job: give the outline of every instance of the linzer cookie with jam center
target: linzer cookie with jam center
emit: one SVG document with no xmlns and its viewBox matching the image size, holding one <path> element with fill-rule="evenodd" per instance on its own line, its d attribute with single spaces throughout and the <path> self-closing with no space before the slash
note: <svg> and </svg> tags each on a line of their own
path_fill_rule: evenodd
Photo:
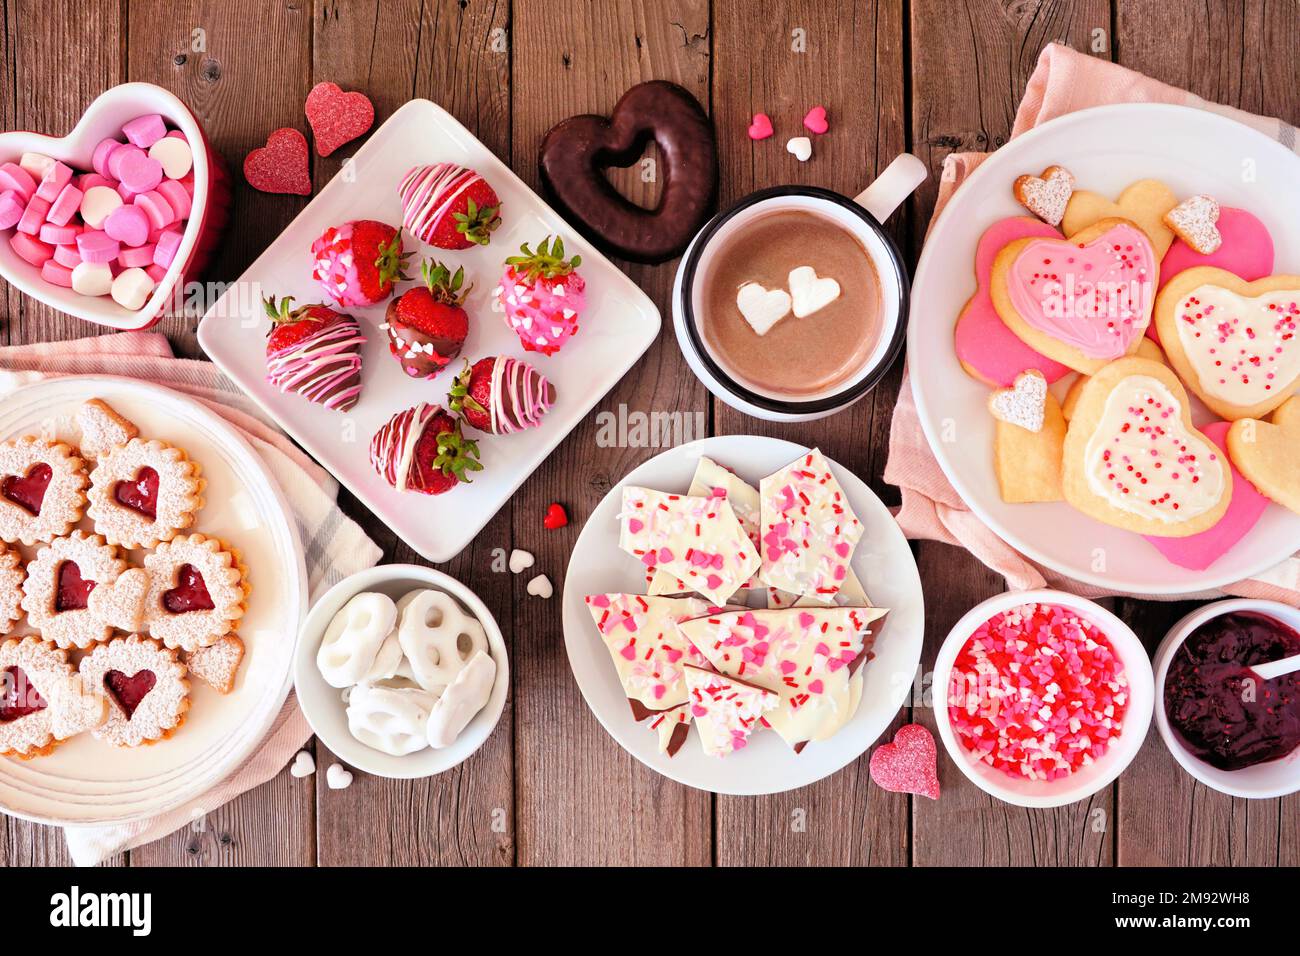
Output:
<svg viewBox="0 0 1300 956">
<path fill-rule="evenodd" d="M 246 570 L 239 562 L 238 554 L 216 539 L 192 533 L 159 545 L 155 551 L 144 558 L 145 569 L 150 572 L 150 587 L 145 606 L 146 623 L 151 636 L 160 640 L 168 647 L 191 651 L 213 644 L 235 631 L 246 609 L 247 596 L 251 589 L 247 582 Z"/>
<path fill-rule="evenodd" d="M 22 606 L 32 627 L 61 648 L 84 648 L 110 637 L 114 628 L 90 607 L 90 595 L 99 587 L 112 585 L 128 567 L 117 548 L 107 543 L 103 537 L 78 530 L 41 548 L 27 570 Z"/>
<path fill-rule="evenodd" d="M 11 639 L 0 645 L 0 674 L 5 675 L 0 694 L 0 755 L 27 759 L 48 754 L 63 740 L 101 724 L 105 718 L 105 697 L 86 689 L 67 659 L 67 652 L 46 641 L 30 637 L 20 640 Z"/>
<path fill-rule="evenodd" d="M 27 436 L 0 444 L 0 540 L 29 545 L 48 541 L 65 534 L 82 518 L 86 502 L 85 490 L 88 482 L 81 458 L 66 443 L 33 436 Z"/>
<path fill-rule="evenodd" d="M 149 548 L 171 539 L 194 523 L 196 513 L 203 505 L 201 494 L 205 484 L 198 464 L 188 458 L 184 451 L 160 441 L 136 438 L 102 456 L 92 471 L 88 513 L 94 523 L 95 530 L 111 543 L 127 548 Z"/>
<path fill-rule="evenodd" d="M 190 704 L 186 666 L 178 660 L 176 651 L 162 646 L 157 640 L 131 635 L 98 646 L 81 660 L 79 670 L 83 683 L 89 687 L 103 687 L 108 701 L 108 718 L 94 730 L 95 736 L 119 747 L 131 747 L 155 743 L 172 735 L 184 723 Z"/>
</svg>

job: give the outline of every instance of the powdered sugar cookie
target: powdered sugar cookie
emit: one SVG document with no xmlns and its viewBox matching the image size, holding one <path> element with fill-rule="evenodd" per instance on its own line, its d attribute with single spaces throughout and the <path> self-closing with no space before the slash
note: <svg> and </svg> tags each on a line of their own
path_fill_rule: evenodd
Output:
<svg viewBox="0 0 1300 956">
<path fill-rule="evenodd" d="M 79 449 L 82 454 L 93 459 L 98 459 L 115 448 L 123 446 L 139 435 L 138 428 L 115 411 L 111 406 L 99 399 L 87 400 L 79 409 L 76 416 L 81 435 Z"/>
<path fill-rule="evenodd" d="M 155 551 L 144 558 L 145 569 L 150 573 L 150 589 L 146 599 L 145 616 L 150 635 L 170 647 L 191 651 L 210 645 L 235 631 L 245 611 L 248 590 L 245 573 L 236 553 L 228 549 L 219 540 L 193 533 L 159 545 Z"/>
<path fill-rule="evenodd" d="M 21 640 L 9 640 L 0 645 L 0 675 L 4 679 L 0 689 L 0 755 L 28 758 L 48 754 L 59 742 L 102 723 L 105 718 L 106 703 L 102 695 L 85 687 L 68 661 L 66 652 L 45 641 L 31 637 Z"/>
<path fill-rule="evenodd" d="M 1158 363 L 1132 356 L 1112 363 L 1090 378 L 1082 390 L 1065 438 L 1063 485 L 1066 500 L 1085 514 L 1111 525 L 1147 535 L 1183 537 L 1202 532 L 1217 523 L 1229 507 L 1232 488 L 1227 461 L 1218 448 L 1192 425 L 1187 393 L 1173 371 Z"/>
<path fill-rule="evenodd" d="M 1020 203 L 1046 223 L 1056 227 L 1061 223 L 1074 188 L 1075 177 L 1062 166 L 1055 165 L 1047 167 L 1040 176 L 1020 175 L 1013 184 L 1013 192 Z"/>
<path fill-rule="evenodd" d="M 83 658 L 78 669 L 86 687 L 103 688 L 108 701 L 108 718 L 94 730 L 95 736 L 116 746 L 129 747 L 155 743 L 170 736 L 183 724 L 190 705 L 189 696 L 190 688 L 185 665 L 179 661 L 175 650 L 164 648 L 157 640 L 131 635 L 98 646 Z"/>
<path fill-rule="evenodd" d="M 1219 203 L 1209 195 L 1199 194 L 1181 202 L 1162 217 L 1162 221 L 1171 231 L 1194 251 L 1203 255 L 1209 255 L 1215 252 L 1222 243 L 1222 237 L 1217 227 L 1220 211 Z"/>
<path fill-rule="evenodd" d="M 96 642 L 107 640 L 112 634 L 113 626 L 95 614 L 89 606 L 89 596 L 101 585 L 111 585 L 127 567 L 117 548 L 106 543 L 103 537 L 78 530 L 41 548 L 28 566 L 22 606 L 32 627 L 61 648 L 84 648 Z"/>
<path fill-rule="evenodd" d="M 30 436 L 0 444 L 0 540 L 30 544 L 49 541 L 66 533 L 82 518 L 86 502 L 85 490 L 88 482 L 81 460 L 66 443 Z"/>
<path fill-rule="evenodd" d="M 140 631 L 144 626 L 144 609 L 149 587 L 149 574 L 141 568 L 127 568 L 114 581 L 98 584 L 87 596 L 87 609 L 104 624 L 128 633 Z"/>
<path fill-rule="evenodd" d="M 1047 383 L 1041 372 L 1031 369 L 1017 375 L 1011 388 L 996 389 L 988 398 L 988 409 L 995 419 L 1034 433 L 1041 431 L 1044 421 L 1046 399 L 1048 394 Z"/>
<path fill-rule="evenodd" d="M 1177 196 L 1159 180 L 1145 179 L 1134 182 L 1124 190 L 1114 202 L 1096 193 L 1085 190 L 1075 191 L 1071 197 L 1061 224 L 1063 232 L 1070 237 L 1106 218 L 1122 218 L 1132 221 L 1146 234 L 1156 254 L 1156 260 L 1162 259 L 1174 239 L 1174 232 L 1163 223 L 1163 216 L 1178 204 Z"/>
<path fill-rule="evenodd" d="M 191 674 L 201 679 L 222 694 L 229 694 L 234 686 L 235 678 L 246 649 L 241 639 L 235 636 L 226 636 L 208 646 L 198 648 L 183 657 Z"/>
<path fill-rule="evenodd" d="M 94 522 L 96 531 L 112 543 L 129 548 L 148 548 L 172 539 L 177 533 L 193 524 L 196 512 L 203 506 L 201 493 L 205 483 L 199 475 L 199 466 L 180 449 L 159 441 L 147 441 L 137 438 L 104 454 L 92 471 L 88 513 Z"/>
<path fill-rule="evenodd" d="M 0 543 L 0 635 L 7 634 L 22 617 L 21 604 L 23 595 L 22 588 L 25 572 L 21 564 L 21 557 L 16 550 Z"/>
</svg>

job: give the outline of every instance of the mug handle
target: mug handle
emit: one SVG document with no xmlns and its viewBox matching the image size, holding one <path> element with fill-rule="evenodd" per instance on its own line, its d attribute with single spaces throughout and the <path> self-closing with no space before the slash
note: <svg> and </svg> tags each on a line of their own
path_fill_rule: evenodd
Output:
<svg viewBox="0 0 1300 956">
<path fill-rule="evenodd" d="M 894 159 L 884 171 L 867 187 L 854 198 L 855 202 L 865 208 L 878 222 L 883 223 L 928 176 L 928 169 L 918 157 L 909 153 L 902 153 Z"/>
</svg>

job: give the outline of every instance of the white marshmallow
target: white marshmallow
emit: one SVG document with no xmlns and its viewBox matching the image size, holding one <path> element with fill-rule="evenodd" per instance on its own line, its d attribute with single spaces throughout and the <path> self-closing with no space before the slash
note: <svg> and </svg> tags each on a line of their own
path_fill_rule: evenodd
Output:
<svg viewBox="0 0 1300 956">
<path fill-rule="evenodd" d="M 113 289 L 114 278 L 109 264 L 81 262 L 72 269 L 71 282 L 73 290 L 81 295 L 92 296 L 100 296 L 109 294 Z"/>
<path fill-rule="evenodd" d="M 169 136 L 156 141 L 148 152 L 149 157 L 157 161 L 162 165 L 164 174 L 168 179 L 177 180 L 184 178 L 191 170 L 193 162 L 192 152 L 186 140 Z"/>
<path fill-rule="evenodd" d="M 85 191 L 81 201 L 80 210 L 81 216 L 86 225 L 93 229 L 101 229 L 104 221 L 112 212 L 123 205 L 123 200 L 116 190 L 110 187 L 101 185 L 92 187 Z"/>
<path fill-rule="evenodd" d="M 156 285 L 152 278 L 141 268 L 130 268 L 123 271 L 111 282 L 111 297 L 125 309 L 136 311 L 144 306 Z"/>
</svg>

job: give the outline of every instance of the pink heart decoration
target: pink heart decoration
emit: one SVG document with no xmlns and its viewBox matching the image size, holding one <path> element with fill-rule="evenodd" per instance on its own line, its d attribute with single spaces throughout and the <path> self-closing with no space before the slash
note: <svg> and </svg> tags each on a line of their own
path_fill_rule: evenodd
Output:
<svg viewBox="0 0 1300 956">
<path fill-rule="evenodd" d="M 312 129 L 317 154 L 323 157 L 329 155 L 341 146 L 366 133 L 374 123 L 374 106 L 366 95 L 357 91 L 343 92 L 337 84 L 330 82 L 322 82 L 313 87 L 305 101 L 305 114 Z"/>
<path fill-rule="evenodd" d="M 925 727 L 917 724 L 910 724 L 899 728 L 892 743 L 882 745 L 871 755 L 869 767 L 872 780 L 883 789 L 892 792 L 917 794 L 937 800 L 940 795 L 937 767 L 936 746 L 932 735 Z"/>
<path fill-rule="evenodd" d="M 770 119 L 766 114 L 758 113 L 753 116 L 752 121 L 748 129 L 748 136 L 753 140 L 757 141 L 773 136 L 774 130 Z"/>
<path fill-rule="evenodd" d="M 806 114 L 803 120 L 804 127 L 810 131 L 817 134 L 822 134 L 826 133 L 829 127 L 826 109 L 822 106 L 815 106 Z"/>
<path fill-rule="evenodd" d="M 244 163 L 244 177 L 252 187 L 264 192 L 310 195 L 313 190 L 308 165 L 308 149 L 305 137 L 297 129 L 281 128 L 269 135 L 265 146 L 253 150 L 246 157 Z"/>
</svg>

